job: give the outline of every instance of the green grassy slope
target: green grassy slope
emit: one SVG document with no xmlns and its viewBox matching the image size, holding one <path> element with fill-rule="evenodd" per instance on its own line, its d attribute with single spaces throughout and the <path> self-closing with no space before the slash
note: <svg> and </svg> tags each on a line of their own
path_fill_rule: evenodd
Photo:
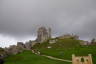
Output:
<svg viewBox="0 0 96 64">
<path fill-rule="evenodd" d="M 78 56 L 87 56 L 88 54 L 92 54 L 92 56 L 94 64 L 96 63 L 96 46 L 82 46 L 78 43 L 82 42 L 80 40 L 68 39 L 58 39 L 56 43 L 52 44 L 49 44 L 48 41 L 44 43 L 40 44 L 36 44 L 33 48 L 34 49 L 36 49 L 40 51 L 42 53 L 40 54 L 47 55 L 55 57 L 60 58 L 67 60 L 72 60 L 71 57 L 72 59 L 72 54 L 74 54 Z M 20 54 L 15 55 L 7 58 L 6 61 L 6 63 L 4 64 L 72 64 L 70 63 L 64 62 L 52 60 L 45 57 L 39 56 L 34 54 L 33 55 L 31 51 L 26 51 Z M 46 47 L 50 46 L 53 48 L 49 48 L 49 49 Z"/>
<path fill-rule="evenodd" d="M 87 56 L 88 54 L 92 54 L 94 64 L 95 62 L 96 64 L 96 59 L 95 61 L 96 57 L 96 46 L 82 46 L 78 43 L 80 43 L 80 40 L 68 39 L 60 39 L 56 42 L 58 43 L 50 44 L 48 42 L 40 44 L 38 44 L 35 46 L 33 47 L 36 49 L 40 51 L 41 53 L 41 54 L 53 56 L 59 58 L 70 60 L 72 60 L 71 57 L 72 59 L 72 54 L 78 55 L 81 56 Z M 49 49 L 46 47 L 50 46 L 53 47 Z"/>
<path fill-rule="evenodd" d="M 44 57 L 37 55 L 34 54 L 30 51 L 23 51 L 25 52 L 15 55 L 11 56 L 7 58 L 6 58 L 5 62 L 7 62 L 4 64 L 72 64 L 70 63 L 59 61 L 52 60 L 45 57 Z"/>
<path fill-rule="evenodd" d="M 67 38 L 65 39 L 59 39 L 55 42 L 57 43 L 51 44 L 50 45 L 48 41 L 47 41 L 41 44 L 38 44 L 38 43 L 32 48 L 38 49 L 42 49 L 40 48 L 44 49 L 48 47 L 49 46 L 51 46 L 53 48 L 62 48 L 66 49 L 80 46 L 79 42 L 80 44 L 80 40 L 69 39 Z"/>
</svg>

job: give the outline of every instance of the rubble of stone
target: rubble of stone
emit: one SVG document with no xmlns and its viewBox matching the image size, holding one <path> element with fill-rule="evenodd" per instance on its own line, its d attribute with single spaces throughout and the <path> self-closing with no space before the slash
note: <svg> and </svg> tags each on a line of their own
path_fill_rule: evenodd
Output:
<svg viewBox="0 0 96 64">
<path fill-rule="evenodd" d="M 29 40 L 29 41 L 25 43 L 25 49 L 28 50 L 32 50 L 32 47 L 38 42 L 34 41 Z"/>
<path fill-rule="evenodd" d="M 25 45 L 26 50 L 31 50 L 32 46 L 32 42 L 30 41 L 31 42 L 26 42 Z"/>
<path fill-rule="evenodd" d="M 90 42 L 86 41 L 82 41 L 81 43 L 80 41 L 80 45 L 90 45 Z"/>
<path fill-rule="evenodd" d="M 25 43 L 25 44 L 22 42 L 17 42 L 17 45 L 11 45 L 10 47 L 6 48 L 4 48 L 4 53 L 1 53 L 5 56 L 6 55 L 12 55 L 13 53 L 13 55 L 23 52 L 25 50 L 32 50 L 32 48 L 36 43 L 36 41 L 31 41 L 31 40 Z M 1 55 L 1 54 L 0 53 L 0 55 Z"/>
<path fill-rule="evenodd" d="M 5 49 L 5 51 L 8 55 L 13 54 L 17 54 L 23 51 L 23 50 L 18 47 L 15 45 L 11 45 L 10 47 Z"/>
<path fill-rule="evenodd" d="M 49 42 L 51 44 L 53 44 L 57 42 L 59 40 L 55 39 L 50 39 Z"/>
<path fill-rule="evenodd" d="M 24 50 L 26 48 L 24 43 L 22 42 L 17 42 L 17 47 Z"/>
<path fill-rule="evenodd" d="M 70 34 L 66 34 L 58 37 L 57 38 L 61 39 L 70 38 L 74 39 L 79 40 L 79 36 L 75 35 L 71 34 L 73 35 Z"/>
<path fill-rule="evenodd" d="M 40 43 L 42 43 L 47 40 L 51 38 L 51 28 L 47 29 L 44 27 L 40 27 L 37 32 L 37 37 L 36 41 Z"/>
</svg>

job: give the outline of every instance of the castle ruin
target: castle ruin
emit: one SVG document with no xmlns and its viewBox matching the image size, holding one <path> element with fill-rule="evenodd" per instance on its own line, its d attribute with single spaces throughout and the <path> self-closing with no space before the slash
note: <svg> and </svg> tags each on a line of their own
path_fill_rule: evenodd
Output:
<svg viewBox="0 0 96 64">
<path fill-rule="evenodd" d="M 37 32 L 37 37 L 36 41 L 40 43 L 41 43 L 51 38 L 51 28 L 46 29 L 45 27 L 40 27 Z"/>
<path fill-rule="evenodd" d="M 75 56 L 73 53 L 72 58 L 72 64 L 93 64 L 92 61 L 92 57 L 90 53 L 88 56 Z"/>
</svg>

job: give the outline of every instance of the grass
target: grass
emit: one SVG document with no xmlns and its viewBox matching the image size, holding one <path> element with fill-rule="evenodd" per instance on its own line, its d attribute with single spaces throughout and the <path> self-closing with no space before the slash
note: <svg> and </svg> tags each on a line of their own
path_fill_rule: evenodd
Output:
<svg viewBox="0 0 96 64">
<path fill-rule="evenodd" d="M 87 56 L 88 54 L 92 54 L 94 64 L 96 63 L 96 46 L 81 46 L 79 47 L 78 47 L 67 49 L 60 48 L 56 49 L 57 48 L 52 49 L 54 48 L 50 49 L 39 49 L 42 54 L 52 56 L 59 58 L 65 59 L 68 60 L 72 60 L 71 57 L 72 59 L 72 54 L 74 54 L 78 56 Z"/>
<path fill-rule="evenodd" d="M 88 54 L 92 54 L 94 64 L 96 63 L 96 59 L 95 61 L 96 57 L 96 46 L 82 46 L 78 43 L 82 42 L 80 40 L 68 39 L 59 39 L 56 43 L 52 44 L 48 44 L 48 42 L 40 44 L 36 47 L 37 46 L 33 47 L 41 52 L 41 54 L 43 54 L 56 57 L 59 58 L 70 60 L 72 60 L 71 57 L 72 59 L 72 54 L 74 54 L 78 56 L 87 56 Z M 50 46 L 53 47 L 49 49 L 46 47 Z"/>
<path fill-rule="evenodd" d="M 82 46 L 78 43 L 82 42 L 80 40 L 68 39 L 58 39 L 56 43 L 52 44 L 49 44 L 48 41 L 44 43 L 40 44 L 36 44 L 33 48 L 34 49 L 36 49 L 40 51 L 41 53 L 42 54 L 51 56 L 64 59 L 67 60 L 72 60 L 71 57 L 72 59 L 72 54 L 74 54 L 78 56 L 87 56 L 88 54 L 92 54 L 93 62 L 95 64 L 96 62 L 96 46 Z M 8 57 L 7 59 L 6 57 L 6 63 L 4 64 L 73 64 L 71 63 L 58 61 L 52 60 L 45 57 L 39 56 L 34 54 L 33 55 L 31 51 L 27 51 L 23 52 L 23 53 Z M 49 48 L 49 49 L 46 47 L 50 46 L 53 48 Z"/>
<path fill-rule="evenodd" d="M 52 60 L 45 57 L 44 57 L 37 55 L 34 54 L 30 51 L 24 51 L 23 53 L 11 56 L 7 58 L 6 58 L 5 62 L 7 62 L 4 64 L 72 64 L 70 63 L 59 61 Z"/>
<path fill-rule="evenodd" d="M 38 42 L 33 48 L 38 49 L 42 48 L 43 49 L 48 48 L 46 47 L 51 46 L 53 48 L 64 48 L 65 49 L 72 48 L 80 46 L 79 42 L 80 44 L 80 40 L 78 40 L 66 38 L 67 39 L 59 39 L 55 42 L 57 43 L 51 44 L 50 45 L 48 41 L 47 41 L 43 43 L 39 44 Z"/>
</svg>

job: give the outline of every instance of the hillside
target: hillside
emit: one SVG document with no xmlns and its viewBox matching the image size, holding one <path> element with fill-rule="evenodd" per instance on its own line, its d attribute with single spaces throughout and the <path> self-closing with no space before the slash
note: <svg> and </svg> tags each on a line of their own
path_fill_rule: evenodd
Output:
<svg viewBox="0 0 96 64">
<path fill-rule="evenodd" d="M 37 55 L 33 53 L 31 52 L 33 51 L 25 51 L 19 54 L 14 55 L 10 56 L 7 58 L 6 59 L 6 63 L 4 64 L 73 64 L 68 62 L 63 61 L 53 60 L 43 56 L 42 55 L 52 56 L 53 57 L 62 59 L 67 60 L 72 60 L 72 54 L 74 54 L 78 56 L 87 56 L 88 54 L 92 54 L 92 56 L 94 64 L 96 63 L 95 58 L 96 60 L 96 47 L 95 45 L 93 46 L 94 45 L 90 46 L 92 45 L 88 46 L 89 45 L 84 46 L 80 45 L 81 40 L 77 40 L 68 38 L 63 39 L 59 39 L 53 38 L 55 39 L 50 39 L 52 40 L 56 40 L 56 41 L 55 43 L 51 43 L 50 45 L 50 40 L 47 40 L 49 41 L 47 41 L 43 43 L 38 43 L 31 49 L 36 50 L 38 50 L 39 51 L 41 55 Z"/>
<path fill-rule="evenodd" d="M 93 55 L 93 59 L 94 63 L 96 63 L 95 58 L 96 60 L 96 46 L 91 45 L 93 46 L 90 45 L 88 46 L 89 45 L 83 46 L 80 45 L 81 40 L 67 39 L 57 39 L 59 40 L 55 43 L 51 44 L 48 43 L 48 41 L 44 43 L 35 45 L 34 48 L 35 49 L 39 50 L 41 53 L 42 54 L 51 56 L 64 59 L 71 60 L 72 60 L 71 57 L 72 59 L 72 54 L 78 55 L 81 56 L 87 56 L 88 54 L 92 54 Z M 48 48 L 49 45 L 51 48 Z"/>
<path fill-rule="evenodd" d="M 7 62 L 4 64 L 70 64 L 70 63 L 59 61 L 52 60 L 45 57 L 33 54 L 31 51 L 23 51 L 25 52 L 15 55 L 11 56 L 7 58 L 6 59 L 5 61 Z"/>
<path fill-rule="evenodd" d="M 53 38 L 55 39 L 50 39 L 52 40 L 56 40 L 56 42 L 51 44 L 50 45 L 50 41 L 49 43 L 50 40 L 44 42 L 45 43 L 39 43 L 41 44 L 37 43 L 33 48 L 37 49 L 41 49 L 42 48 L 43 49 L 44 47 L 44 49 L 48 47 L 49 46 L 53 48 L 62 48 L 67 49 L 65 48 L 69 49 L 67 48 L 72 48 L 80 46 L 80 41 L 82 40 L 78 40 L 67 38 L 63 39 L 59 39 Z"/>
</svg>

